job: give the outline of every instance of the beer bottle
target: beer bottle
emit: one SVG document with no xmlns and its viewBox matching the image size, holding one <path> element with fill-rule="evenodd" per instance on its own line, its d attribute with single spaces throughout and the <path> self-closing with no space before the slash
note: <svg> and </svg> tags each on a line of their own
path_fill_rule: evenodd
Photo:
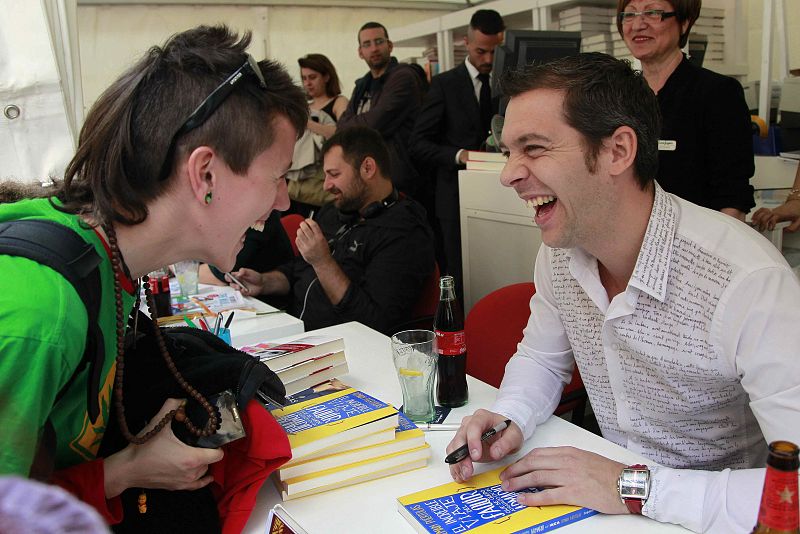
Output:
<svg viewBox="0 0 800 534">
<path fill-rule="evenodd" d="M 769 446 L 769 455 L 767 461 L 766 474 L 757 523 L 751 534 L 795 534 L 800 533 L 798 500 L 798 445 L 785 441 L 774 441 Z"/>
<path fill-rule="evenodd" d="M 443 276 L 440 280 L 440 297 L 434 321 L 434 327 L 437 343 L 438 360 L 437 365 L 437 398 L 440 405 L 447 407 L 458 407 L 467 403 L 468 395 L 466 376 L 466 366 L 467 350 L 465 337 L 463 312 L 455 295 L 454 280 L 452 276 Z"/>
</svg>

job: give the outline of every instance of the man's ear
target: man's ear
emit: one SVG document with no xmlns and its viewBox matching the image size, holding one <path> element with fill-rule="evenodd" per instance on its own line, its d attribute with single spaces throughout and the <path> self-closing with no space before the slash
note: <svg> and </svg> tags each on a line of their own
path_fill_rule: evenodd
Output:
<svg viewBox="0 0 800 534">
<path fill-rule="evenodd" d="M 468 35 L 464 35 L 463 40 L 463 44 L 464 42 L 465 47 L 469 45 L 469 42 Z"/>
<path fill-rule="evenodd" d="M 216 158 L 216 154 L 214 150 L 207 146 L 201 146 L 194 149 L 190 154 L 185 165 L 185 170 L 192 193 L 193 197 L 201 203 L 206 204 L 205 199 L 208 193 L 213 193 L 216 186 L 216 175 L 214 171 L 214 166 Z"/>
<path fill-rule="evenodd" d="M 390 51 L 390 55 L 393 50 L 393 43 L 392 41 L 387 39 L 389 53 Z"/>
<path fill-rule="evenodd" d="M 609 164 L 609 171 L 611 175 L 620 175 L 633 167 L 638 149 L 638 140 L 634 131 L 628 126 L 619 126 L 605 142 L 606 146 L 609 150 L 610 157 Z"/>
<path fill-rule="evenodd" d="M 359 169 L 362 179 L 372 179 L 376 175 L 377 171 L 377 165 L 375 161 L 371 156 L 366 156 L 362 162 Z"/>
<path fill-rule="evenodd" d="M 359 43 L 357 50 L 359 59 L 366 60 L 362 52 L 362 48 L 361 47 Z"/>
</svg>

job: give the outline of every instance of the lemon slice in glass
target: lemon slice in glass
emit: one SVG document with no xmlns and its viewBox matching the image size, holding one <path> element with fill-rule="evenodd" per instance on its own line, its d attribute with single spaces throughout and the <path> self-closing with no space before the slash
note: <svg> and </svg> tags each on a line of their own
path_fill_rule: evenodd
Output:
<svg viewBox="0 0 800 534">
<path fill-rule="evenodd" d="M 400 368 L 399 370 L 399 374 L 405 376 L 422 376 L 422 372 L 418 370 L 411 369 L 405 368 Z"/>
</svg>

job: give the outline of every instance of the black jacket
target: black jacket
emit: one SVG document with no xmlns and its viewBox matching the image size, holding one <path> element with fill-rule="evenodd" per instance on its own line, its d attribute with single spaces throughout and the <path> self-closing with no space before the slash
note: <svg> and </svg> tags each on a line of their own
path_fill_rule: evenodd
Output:
<svg viewBox="0 0 800 534">
<path fill-rule="evenodd" d="M 424 285 L 434 268 L 434 257 L 432 231 L 427 223 L 424 209 L 412 199 L 402 198 L 373 217 L 350 223 L 341 221 L 338 210 L 331 204 L 324 206 L 315 218 L 331 245 L 333 256 L 351 282 L 341 302 L 335 307 L 329 300 L 320 284 L 312 267 L 301 256 L 277 269 L 289 279 L 291 286 L 289 312 L 304 321 L 306 330 L 310 330 L 355 320 L 390 336 L 398 325 L 407 321 Z"/>
<path fill-rule="evenodd" d="M 434 77 L 418 117 L 412 138 L 411 151 L 412 157 L 436 184 L 436 217 L 443 219 L 459 219 L 459 207 L 458 170 L 465 167 L 455 164 L 455 158 L 459 149 L 478 150 L 489 133 L 482 131 L 478 99 L 475 95 L 474 86 L 467 68 L 463 62 L 457 67 Z M 496 99 L 493 103 L 494 112 L 498 111 Z"/>
<path fill-rule="evenodd" d="M 418 189 L 419 175 L 409 156 L 408 147 L 414 124 L 421 105 L 422 97 L 422 84 L 416 72 L 409 65 L 398 63 L 395 58 L 391 58 L 390 64 L 384 74 L 376 80 L 369 72 L 363 77 L 357 80 L 347 108 L 338 121 L 337 128 L 344 128 L 354 125 L 367 126 L 376 130 L 381 134 L 389 149 L 391 160 L 391 174 L 393 183 L 398 190 L 413 196 Z M 362 97 L 369 88 L 370 94 L 370 110 L 357 115 L 357 109 Z"/>
</svg>

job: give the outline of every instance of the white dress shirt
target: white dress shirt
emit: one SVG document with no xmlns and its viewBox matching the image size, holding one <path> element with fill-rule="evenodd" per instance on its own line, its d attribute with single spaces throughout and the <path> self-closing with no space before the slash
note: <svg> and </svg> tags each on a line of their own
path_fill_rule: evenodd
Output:
<svg viewBox="0 0 800 534">
<path fill-rule="evenodd" d="M 597 260 L 581 249 L 555 249 L 542 245 L 537 256 L 534 280 L 537 291 L 531 301 L 531 315 L 518 350 L 509 362 L 493 410 L 510 418 L 520 426 L 526 439 L 552 414 L 576 361 L 604 437 L 652 460 L 652 489 L 643 514 L 659 521 L 677 523 L 698 532 L 748 532 L 755 523 L 764 476 L 765 463 L 768 442 L 782 438 L 800 444 L 800 283 L 776 248 L 755 231 L 731 217 L 694 205 L 656 187 L 654 205 L 635 268 L 626 290 L 609 301 L 598 274 Z"/>
</svg>

